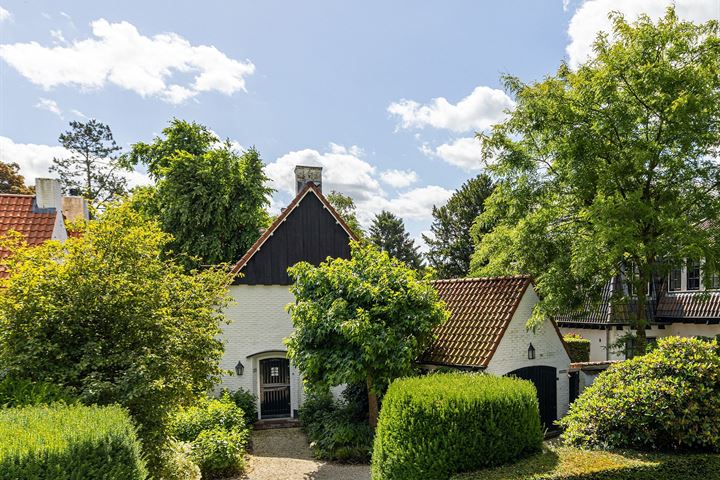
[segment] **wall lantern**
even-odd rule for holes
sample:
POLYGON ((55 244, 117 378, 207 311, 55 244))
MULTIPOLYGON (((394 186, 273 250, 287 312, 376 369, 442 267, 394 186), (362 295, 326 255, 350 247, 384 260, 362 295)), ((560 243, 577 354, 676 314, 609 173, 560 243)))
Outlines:
POLYGON ((239 360, 235 367, 235 371, 238 376, 242 376, 244 371, 244 366, 239 360))
POLYGON ((531 342, 528 348, 528 359, 530 360, 534 360, 535 358, 535 349, 531 342))

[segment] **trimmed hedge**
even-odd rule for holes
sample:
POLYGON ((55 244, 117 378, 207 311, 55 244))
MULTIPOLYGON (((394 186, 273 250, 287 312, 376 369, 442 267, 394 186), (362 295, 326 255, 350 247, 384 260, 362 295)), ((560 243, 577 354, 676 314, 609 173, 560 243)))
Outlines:
POLYGON ((588 362, 590 357, 590 351, 591 345, 590 340, 586 339, 579 335, 575 334, 566 334, 563 338, 568 348, 570 358, 572 363, 581 362, 588 362))
POLYGON ((708 480, 720 478, 720 455, 696 454, 683 455, 675 454, 645 454, 634 452, 616 452, 583 450, 564 447, 556 448, 552 447, 539 454, 534 455, 511 465, 455 476, 452 480, 681 480, 708 480))
POLYGON ((445 480, 452 474, 506 463, 540 450, 543 437, 540 422, 535 388, 531 382, 507 377, 498 377, 482 374, 450 373, 395 380, 391 385, 384 398, 375 437, 372 461, 372 479, 377 480, 445 480))
POLYGON ((568 444, 576 447, 609 449, 628 448, 639 450, 695 450, 720 452, 720 358, 717 341, 707 342, 691 338, 667 337, 659 339, 657 347, 649 353, 614 365, 600 375, 571 406, 569 414, 558 423, 566 429, 562 437, 568 444))
POLYGON ((35 480, 94 479, 119 480, 141 480, 146 478, 147 474, 135 428, 125 410, 116 406, 105 407, 56 404, 52 406, 36 406, 0 410, 0 480, 31 479, 35 480))

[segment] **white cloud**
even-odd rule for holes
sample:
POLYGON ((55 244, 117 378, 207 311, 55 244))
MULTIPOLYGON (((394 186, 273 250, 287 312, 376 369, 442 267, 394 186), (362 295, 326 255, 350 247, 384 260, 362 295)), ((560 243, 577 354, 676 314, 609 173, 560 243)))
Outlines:
POLYGON ((482 157, 482 151, 480 142, 476 138, 470 137, 464 137, 457 139, 450 143, 443 144, 433 149, 426 144, 423 144, 420 149, 425 155, 439 158, 450 164, 461 168, 467 171, 474 171, 484 169, 485 163, 482 157))
POLYGON ((569 24, 568 31, 570 42, 566 48, 570 65, 576 67, 588 59, 592 52, 592 45, 599 31, 611 32, 611 23, 608 18, 608 13, 612 11, 618 11, 624 14, 627 20, 634 21, 643 12, 655 20, 663 16, 667 7, 674 4, 680 18, 697 22, 705 22, 712 19, 720 19, 720 2, 716 0, 624 0, 620 3, 616 0, 587 0, 576 10, 569 24))
MULTIPOLYGON (((379 173, 375 167, 365 160, 363 150, 357 146, 347 147, 331 143, 328 151, 322 152, 312 149, 307 149, 289 152, 266 166, 266 173, 271 179, 273 188, 277 189, 286 198, 295 194, 294 169, 296 165, 323 166, 323 190, 326 194, 334 190, 352 197, 356 204, 359 221, 365 226, 369 225, 374 215, 383 210, 388 210, 405 219, 425 220, 430 219, 433 205, 443 205, 453 192, 438 186, 427 186, 413 189, 392 197, 382 188, 379 180, 385 172, 379 173)), ((272 204, 276 209, 288 203, 279 199, 277 194, 272 204)))
POLYGON ((403 100, 390 104, 387 112, 400 117, 400 127, 405 128, 422 128, 426 126, 435 128, 452 130, 457 132, 480 131, 485 130, 494 124, 501 122, 506 118, 505 110, 513 109, 515 102, 501 90, 483 86, 477 86, 472 93, 455 104, 450 103, 445 97, 434 98, 429 104, 421 104, 412 100, 403 100))
POLYGON ((71 109, 70 112, 71 113, 76 116, 86 120, 90 118, 87 116, 82 112, 76 109, 71 109))
POLYGON ((11 18, 11 13, 7 10, 0 6, 0 22, 2 22, 11 18))
POLYGON ((64 37, 62 30, 57 29, 59 30, 50 30, 50 35, 53 39, 55 44, 67 44, 67 40, 64 37))
MULTIPOLYGON (((53 158, 60 158, 70 156, 70 152, 61 146, 53 146, 41 144, 32 144, 16 143, 10 138, 4 136, 0 136, 0 161, 7 163, 17 163, 20 167, 20 174, 25 177, 26 184, 33 185, 37 177, 44 178, 57 176, 49 172, 49 168, 52 164, 53 158)), ((147 173, 136 171, 125 173, 131 187, 138 185, 143 185, 152 183, 147 173)))
POLYGON ((51 99, 43 98, 39 98, 39 100, 35 107, 44 110, 46 110, 56 115, 63 120, 63 115, 61 110, 58 105, 57 102, 51 99))
POLYGON ((85 89, 100 89, 109 83, 134 92, 144 97, 154 96, 171 103, 180 103, 201 93, 214 91, 229 95, 239 91, 245 91, 245 77, 254 74, 255 66, 249 61, 239 61, 228 57, 213 46, 202 45, 194 46, 175 33, 162 33, 150 37, 140 34, 135 26, 127 22, 111 23, 104 19, 91 22, 93 38, 77 41, 68 46, 45 47, 35 42, 0 45, 0 57, 30 81, 46 89, 62 85, 73 85, 85 89), (194 76, 182 85, 179 79, 172 80, 176 73, 194 76))
POLYGON ((381 172, 380 179, 385 183, 395 188, 405 188, 418 181, 419 178, 416 172, 412 170, 403 170, 392 169, 381 172))

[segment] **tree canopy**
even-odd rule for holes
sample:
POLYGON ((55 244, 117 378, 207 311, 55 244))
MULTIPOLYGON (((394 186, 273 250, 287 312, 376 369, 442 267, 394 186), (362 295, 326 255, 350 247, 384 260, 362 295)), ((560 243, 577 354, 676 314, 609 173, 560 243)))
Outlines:
POLYGON ((163 137, 154 139, 151 144, 141 143, 134 144, 124 160, 128 165, 143 164, 156 182, 155 186, 138 189, 134 194, 133 203, 138 210, 159 220, 163 229, 174 237, 167 247, 174 251, 198 258, 204 265, 236 261, 245 253, 260 235, 260 229, 269 225, 269 217, 264 208, 269 207, 272 190, 266 186, 268 179, 264 172, 264 165, 258 152, 252 148, 242 153, 236 152, 229 141, 221 142, 206 126, 175 119, 163 131, 163 137))
MULTIPOLYGON (((468 276, 470 269, 470 262, 474 249, 474 241, 471 229, 475 220, 484 210, 484 201, 492 193, 493 183, 490 177, 484 173, 467 181, 455 192, 444 206, 438 207, 433 207, 433 221, 430 235, 423 234, 423 238, 429 249, 425 256, 430 266, 435 269, 438 278, 458 278, 468 276)), ((476 238, 487 232, 488 228, 483 225, 476 228, 474 234, 476 238)))
POLYGON ((364 237, 364 232, 357 218, 356 207, 354 201, 351 197, 336 191, 332 191, 327 195, 327 199, 347 224, 359 238, 364 237))
POLYGON ((518 102, 509 119, 483 137, 485 157, 496 163, 492 170, 501 180, 479 221, 498 224, 491 233, 483 236, 473 259, 473 274, 532 273, 543 297, 533 319, 569 308, 581 308, 588 298, 597 298, 606 281, 625 270, 636 273, 625 277, 638 295, 633 319, 640 353, 645 347, 645 310, 647 285, 653 274, 665 275, 669 268, 690 259, 703 260, 706 278, 720 267, 720 167, 720 41, 716 20, 700 25, 680 21, 672 8, 656 23, 644 15, 631 25, 618 13, 611 14, 613 33, 599 35, 594 45, 594 57, 573 71, 563 64, 555 75, 528 85, 513 77, 505 77, 505 85, 518 102))
POLYGON ((20 166, 16 163, 10 163, 0 162, 0 193, 15 194, 33 194, 33 189, 25 185, 25 180, 23 176, 19 174, 20 166))
POLYGON ((202 395, 220 378, 219 362, 224 348, 218 338, 224 318, 219 310, 226 305, 229 276, 222 267, 188 272, 171 260, 164 259, 163 250, 171 239, 158 225, 125 206, 109 206, 98 220, 88 223, 80 235, 61 243, 55 241, 28 248, 18 236, 7 239, 2 246, 12 252, 7 264, 10 277, 2 282, 0 301, 0 365, 3 371, 18 378, 50 382, 68 389, 84 403, 105 405, 117 403, 127 408, 137 422, 152 468, 156 467, 167 433, 169 417, 178 407, 202 395))
POLYGON ((377 396, 382 394, 392 379, 413 373, 413 363, 431 338, 433 328, 446 320, 448 315, 434 288, 426 277, 371 245, 353 242, 351 259, 330 259, 316 267, 306 262, 300 262, 288 271, 295 282, 291 289, 297 301, 288 307, 295 330, 287 342, 289 356, 310 384, 322 386, 364 383, 368 385, 370 409, 370 424, 375 427, 377 419, 377 396))
POLYGON ((59 174, 61 184, 65 192, 75 191, 87 199, 94 208, 102 207, 106 202, 113 200, 126 193, 127 189, 127 179, 120 173, 128 167, 118 161, 118 153, 121 149, 115 142, 110 127, 94 119, 85 122, 71 121, 69 130, 61 134, 59 138, 60 144, 70 152, 70 156, 66 158, 54 158, 50 171, 59 174))
POLYGON ((406 232, 403 220, 388 211, 383 211, 376 215, 369 229, 369 235, 368 239, 372 244, 416 270, 422 268, 422 258, 408 232, 406 232))

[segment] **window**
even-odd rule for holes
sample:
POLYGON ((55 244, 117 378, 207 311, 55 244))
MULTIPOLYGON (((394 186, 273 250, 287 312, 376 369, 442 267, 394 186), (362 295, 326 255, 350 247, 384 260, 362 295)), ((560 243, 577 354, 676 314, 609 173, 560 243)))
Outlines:
POLYGON ((672 291, 677 291, 681 290, 682 268, 675 268, 670 271, 669 290, 672 291))
POLYGON ((720 273, 715 272, 717 273, 712 274, 711 276, 709 288, 712 289, 720 289, 720 273))
POLYGON ((700 266, 699 262, 689 261, 687 267, 687 290, 700 290, 700 266))

